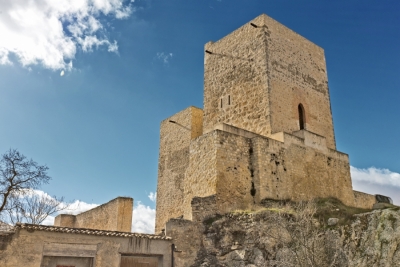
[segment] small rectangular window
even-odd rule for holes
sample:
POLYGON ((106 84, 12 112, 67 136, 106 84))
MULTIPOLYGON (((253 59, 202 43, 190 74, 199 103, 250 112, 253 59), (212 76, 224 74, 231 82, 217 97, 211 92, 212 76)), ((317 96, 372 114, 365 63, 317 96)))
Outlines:
POLYGON ((221 98, 220 102, 220 106, 222 109, 223 105, 223 100, 221 98))
POLYGON ((232 104, 231 103, 230 99, 230 95, 228 95, 228 105, 232 104))

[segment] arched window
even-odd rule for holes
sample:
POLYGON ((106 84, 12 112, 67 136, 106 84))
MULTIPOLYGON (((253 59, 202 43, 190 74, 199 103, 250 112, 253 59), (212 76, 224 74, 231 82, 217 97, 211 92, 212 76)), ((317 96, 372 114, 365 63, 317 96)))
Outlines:
POLYGON ((305 128, 305 113, 304 108, 302 104, 299 104, 298 107, 299 118, 299 122, 300 130, 306 129, 305 128))

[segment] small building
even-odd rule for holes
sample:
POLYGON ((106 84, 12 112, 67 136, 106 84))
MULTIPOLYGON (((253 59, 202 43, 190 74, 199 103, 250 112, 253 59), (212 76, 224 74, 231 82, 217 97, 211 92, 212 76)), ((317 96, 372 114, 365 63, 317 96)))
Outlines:
POLYGON ((0 267, 19 267, 23 266, 42 267, 102 267, 106 266, 115 267, 170 267, 172 259, 172 239, 164 235, 155 235, 130 232, 132 219, 133 198, 120 197, 86 212, 76 215, 58 215, 55 221, 58 226, 51 226, 27 224, 17 224, 13 229, 0 233, 0 267))

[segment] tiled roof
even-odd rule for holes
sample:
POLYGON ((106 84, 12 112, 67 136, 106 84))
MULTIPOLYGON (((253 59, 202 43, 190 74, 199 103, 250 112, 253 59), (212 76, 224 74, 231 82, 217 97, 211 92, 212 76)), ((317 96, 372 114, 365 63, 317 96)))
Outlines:
POLYGON ((168 240, 172 240, 172 238, 167 236, 154 235, 150 234, 137 233, 127 232, 109 231, 92 229, 80 228, 61 227, 57 226, 38 225, 32 224, 20 223, 15 224, 15 228, 25 229, 29 231, 30 230, 53 232, 67 233, 74 234, 81 234, 101 236, 118 237, 129 237, 144 238, 151 239, 168 240))

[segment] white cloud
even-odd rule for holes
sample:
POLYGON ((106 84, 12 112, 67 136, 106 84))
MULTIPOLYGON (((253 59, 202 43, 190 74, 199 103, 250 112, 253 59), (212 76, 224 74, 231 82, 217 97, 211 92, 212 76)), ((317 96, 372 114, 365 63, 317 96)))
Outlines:
POLYGON ((173 53, 170 53, 158 52, 156 56, 159 60, 163 61, 164 64, 168 64, 170 59, 173 57, 173 53))
POLYGON ((155 202, 157 197, 157 193, 151 192, 150 193, 148 196, 149 198, 152 202, 155 202))
MULTIPOLYGON (((65 202, 61 202, 60 206, 64 209, 59 212, 52 215, 49 215, 42 223, 42 224, 47 225, 53 225, 54 223, 54 218, 59 214, 73 214, 75 215, 96 207, 100 205, 96 204, 89 204, 78 200, 74 200, 76 201, 69 203, 65 202)), ((41 198, 49 199, 50 200, 54 200, 54 197, 41 190, 37 190, 27 189, 28 190, 23 190, 23 192, 21 192, 20 197, 31 197, 36 195, 37 196, 41 198)))
MULTIPOLYGON (((155 226, 155 209, 148 206, 143 205, 139 200, 133 210, 132 232, 153 234, 155 226)), ((41 224, 48 225, 54 225, 54 218, 59 214, 71 214, 76 215, 99 206, 99 204, 91 204, 78 200, 73 201, 75 202, 69 203, 65 202, 61 204, 68 207, 60 212, 47 217, 41 224)), ((45 192, 40 190, 27 190, 24 195, 33 195, 44 196, 49 198, 53 198, 45 192)), ((156 193, 150 192, 149 197, 152 201, 156 201, 156 193)))
POLYGON ((353 180, 362 181, 373 183, 381 185, 390 186, 400 187, 400 174, 395 172, 393 172, 387 169, 380 169, 373 167, 371 167, 367 169, 361 169, 354 167, 351 166, 350 168, 353 180))
POLYGON ((400 174, 386 169, 381 169, 373 167, 366 169, 361 169, 351 166, 350 168, 353 185, 353 189, 364 192, 372 194, 379 194, 391 197, 393 200, 394 204, 400 205, 400 174))
POLYGON ((155 210, 148 206, 143 205, 139 200, 138 203, 136 207, 134 207, 133 213, 132 228, 132 232, 154 234, 155 222, 155 210))
POLYGON ((13 0, 11 1, 0 1, 0 64, 11 64, 10 55, 14 54, 23 66, 39 64, 46 68, 57 70, 64 69, 70 71, 76 52, 79 48, 86 52, 90 51, 101 46, 106 46, 110 52, 116 52, 118 48, 116 41, 110 41, 105 35, 105 26, 99 19, 100 15, 112 16, 118 19, 128 18, 134 10, 130 3, 125 4, 125 0, 64 0, 60 1, 48 0, 13 0))

